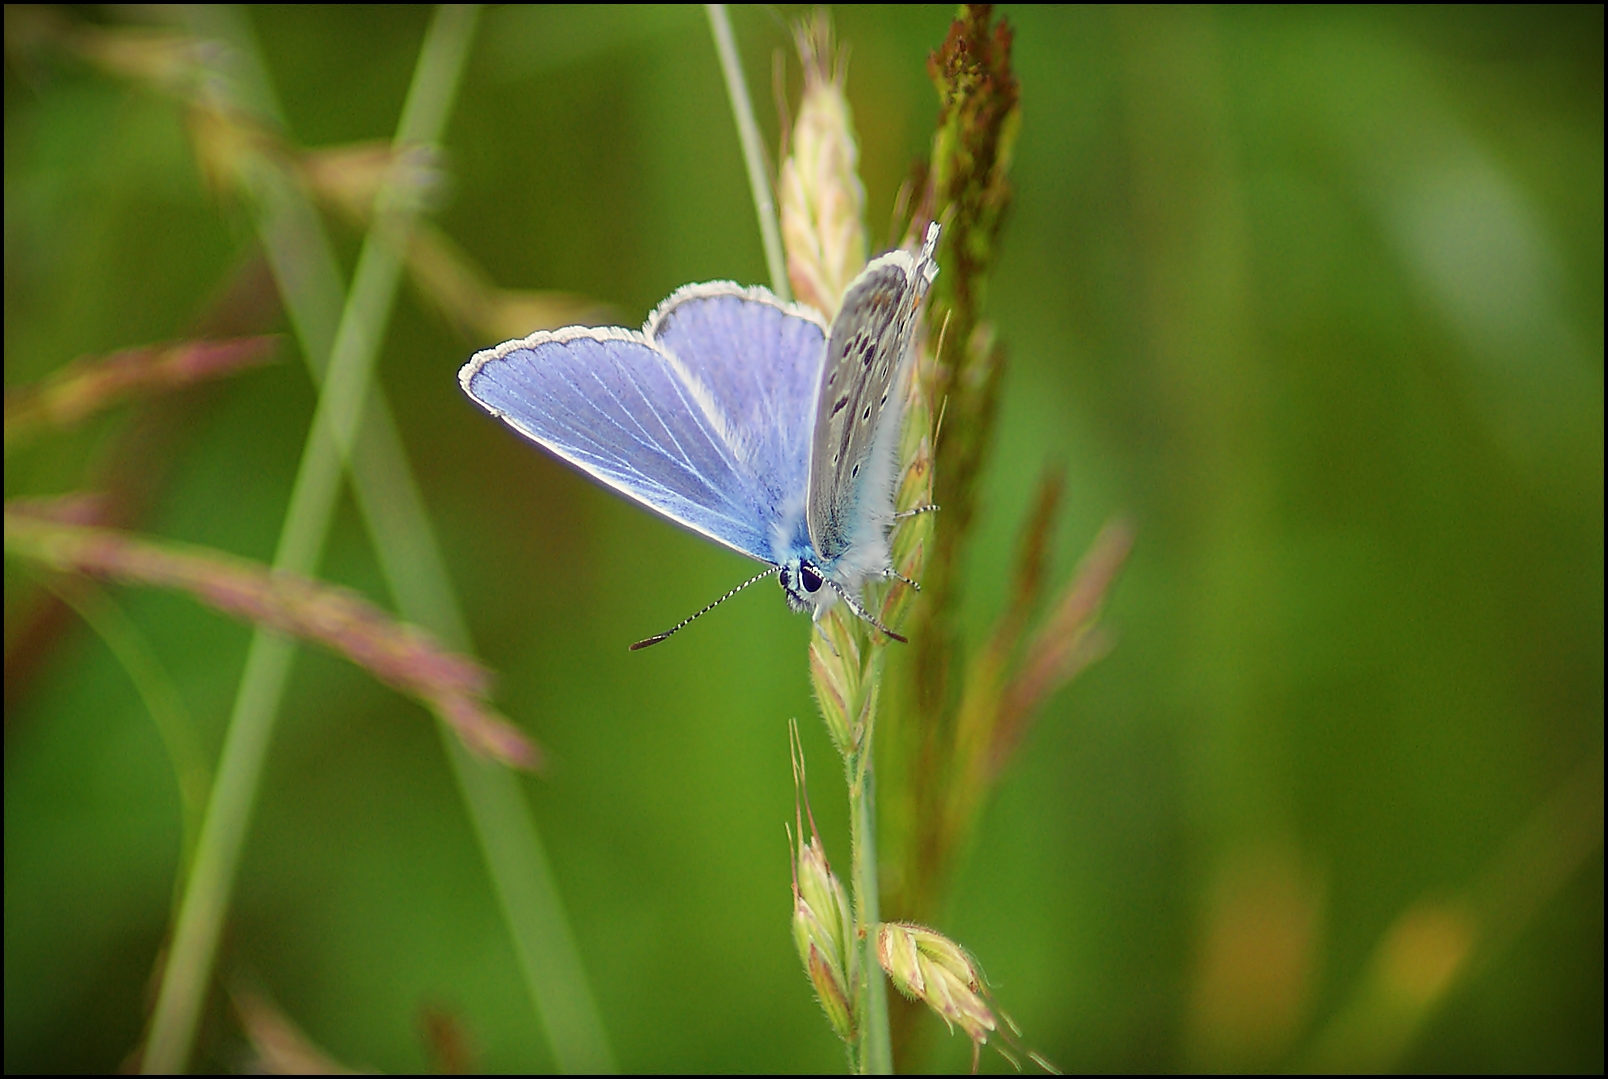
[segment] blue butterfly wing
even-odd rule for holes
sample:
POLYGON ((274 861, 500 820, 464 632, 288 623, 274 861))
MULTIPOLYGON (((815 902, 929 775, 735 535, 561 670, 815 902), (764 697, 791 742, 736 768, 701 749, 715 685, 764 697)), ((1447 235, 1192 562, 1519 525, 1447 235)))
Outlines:
POLYGON ((719 282, 685 287, 666 300, 649 320, 644 334, 669 353, 710 414, 720 415, 734 456, 778 513, 777 521, 791 534, 790 519, 801 520, 808 484, 811 444, 827 329, 817 312, 782 302, 766 290, 719 282))
POLYGON ((849 284, 832 327, 821 371, 821 402, 813 433, 813 465, 808 484, 808 525, 813 548, 826 565, 851 555, 859 548, 872 565, 886 561, 884 538, 892 520, 896 454, 912 340, 924 296, 937 272, 934 255, 940 227, 933 222, 918 256, 898 249, 876 258, 849 284))
POLYGON ((730 421, 710 412, 698 386, 689 385, 675 361, 640 335, 621 329, 574 328, 540 333, 476 354, 460 372, 460 385, 473 400, 528 438, 607 485, 695 531, 756 559, 772 561, 775 510, 766 487, 730 444, 730 421))

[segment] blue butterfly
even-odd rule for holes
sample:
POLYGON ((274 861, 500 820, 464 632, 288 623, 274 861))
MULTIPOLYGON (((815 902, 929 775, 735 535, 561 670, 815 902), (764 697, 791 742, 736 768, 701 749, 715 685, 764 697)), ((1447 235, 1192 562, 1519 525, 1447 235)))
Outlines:
POLYGON ((938 270, 934 256, 940 226, 931 224, 918 255, 896 249, 873 260, 847 288, 839 313, 830 324, 810 307, 785 303, 765 289, 718 282, 683 286, 657 307, 641 331, 577 326, 542 332, 477 353, 459 372, 460 386, 473 401, 555 456, 683 526, 771 567, 666 632, 631 645, 635 649, 658 643, 744 587, 775 574, 792 609, 820 616, 838 600, 893 639, 905 640, 876 620, 857 599, 860 586, 871 577, 895 577, 886 537, 893 522, 896 455, 914 329, 923 298, 938 270))

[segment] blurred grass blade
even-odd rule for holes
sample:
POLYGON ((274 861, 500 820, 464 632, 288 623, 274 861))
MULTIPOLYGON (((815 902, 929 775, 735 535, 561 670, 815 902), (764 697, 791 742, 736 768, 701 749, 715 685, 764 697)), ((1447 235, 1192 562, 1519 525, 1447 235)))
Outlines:
POLYGON ((267 997, 255 992, 236 989, 231 996, 237 1016, 250 1044, 252 1053, 246 1069, 252 1075, 354 1075, 362 1072, 339 1062, 326 1051, 314 1043, 298 1025, 267 997))
MULTIPOLYGON (((44 578, 43 585, 66 604, 102 639, 129 677, 152 720, 173 770, 180 800, 182 835, 181 869, 188 866, 193 853, 211 781, 210 766, 199 743, 192 719, 176 684, 141 629, 106 592, 83 578, 44 578)), ((173 900, 176 913, 181 878, 175 880, 173 900)))
MULTIPOLYGON (((142 1065, 147 1072, 185 1071, 257 792, 275 718, 294 655, 294 642, 259 628, 253 635, 158 995, 142 1065)), ((389 185, 380 195, 380 221, 365 240, 330 355, 326 381, 321 391, 276 552, 275 569, 311 574, 317 566, 337 497, 343 457, 348 455, 367 399, 374 362, 393 305, 400 269, 393 233, 403 235, 412 216, 410 204, 392 197, 389 185)), ((473 8, 442 7, 432 21, 421 50, 396 134, 398 144, 435 144, 451 109, 477 13, 473 8)))
MULTIPOLYGON (((613 1072, 616 1066, 533 817, 517 779, 507 770, 474 757, 442 723, 441 738, 481 848, 531 1001, 559 1068, 569 1072, 613 1072)), ((459 650, 472 651, 472 641, 385 396, 377 385, 372 390, 348 465, 357 502, 393 600, 407 619, 430 629, 459 650)), ((316 383, 335 339, 344 289, 329 236, 301 185, 279 168, 258 168, 252 175, 259 233, 281 291, 286 309, 316 383)), ((231 8, 205 7, 182 9, 199 35, 224 41, 218 81, 236 96, 229 103, 279 125, 283 120, 249 25, 231 8)))
POLYGON ((4 439, 7 449, 14 448, 48 428, 68 429, 91 415, 137 395, 162 392, 212 378, 224 377, 270 361, 276 340, 272 335, 216 341, 192 341, 122 350, 107 356, 74 360, 35 385, 6 390, 4 412, 4 439))
POLYGON ((1604 833, 1604 756, 1598 748, 1511 837, 1465 895, 1449 899, 1424 897, 1397 917, 1377 946, 1365 973, 1346 1002, 1316 1036, 1297 1066, 1303 1072, 1385 1072, 1399 1070, 1421 1031, 1454 987, 1468 980, 1506 948, 1602 845, 1604 833))
POLYGON ((159 543, 116 530, 61 524, 8 509, 5 515, 6 550, 62 572, 183 590, 218 610, 282 634, 320 643, 368 670, 377 679, 413 697, 454 727, 467 744, 516 767, 534 768, 539 758, 533 742, 480 702, 489 690, 490 676, 475 660, 448 651, 423 631, 397 621, 356 593, 287 571, 269 572, 266 567, 220 552, 173 543, 159 543))
MULTIPOLYGON (((371 224, 376 201, 382 188, 388 183, 405 182, 427 205, 438 202, 445 177, 439 155, 424 147, 399 147, 385 140, 366 140, 358 142, 301 151, 292 161, 297 175, 321 203, 337 212, 347 221, 365 227, 371 224)), ((250 117, 230 116, 231 122, 252 124, 250 117)))
POLYGON ((770 179, 767 173, 763 142, 758 129, 725 5, 706 3, 705 8, 715 41, 724 78, 737 126, 761 234, 772 291, 785 302, 792 299, 770 179))
POLYGON ((1078 567, 1061 598, 1029 644, 1019 672, 1002 699, 988 764, 995 775, 1019 744, 1027 722, 1048 697, 1104 653, 1105 643, 1098 641, 1091 645, 1091 634, 1097 633, 1096 621, 1110 589, 1132 546, 1135 531, 1129 521, 1119 518, 1105 524, 1078 567))
MULTIPOLYGON (((970 734, 961 730, 962 708, 968 708, 974 730, 991 731, 996 687, 1004 676, 1005 656, 986 672, 994 682, 972 688, 963 681, 977 665, 966 653, 959 623, 965 551, 973 524, 983 466, 992 441, 1007 353, 984 315, 986 292, 1012 190, 1008 176, 1020 123, 1020 87, 1012 62, 1013 30, 989 5, 962 5, 940 47, 929 55, 928 68, 940 101, 924 191, 913 210, 912 228, 921 228, 929 217, 944 223, 938 257, 942 268, 929 295, 917 378, 933 428, 925 468, 931 488, 927 501, 942 507, 923 542, 922 595, 913 605, 910 656, 898 664, 905 690, 895 698, 909 703, 889 717, 891 798, 900 827, 891 833, 889 915, 914 922, 930 921, 941 907, 941 893, 953 844, 952 805, 972 805, 969 795, 957 799, 958 758, 970 734)), ((896 1041, 909 1047, 914 1012, 901 1008, 896 1041)))
POLYGON ((439 1075, 458 1075, 477 1074, 484 1070, 478 1064, 478 1055, 465 1024, 455 1011, 439 1005, 423 1005, 418 1014, 418 1022, 430 1071, 439 1075))
POLYGON ((450 318, 467 334, 491 341, 525 336, 537 330, 580 324, 603 325, 615 317, 610 306, 580 294, 560 291, 503 289, 496 286, 456 243, 439 229, 422 222, 409 243, 407 265, 421 298, 450 318))
MULTIPOLYGON (((577 324, 606 324, 616 318, 608 305, 579 294, 555 291, 501 289, 447 233, 425 219, 415 222, 407 247, 406 265, 421 298, 471 336, 494 340, 526 336, 533 331, 577 324)), ((299 153, 293 161, 298 176, 315 198, 350 222, 366 227, 371 223, 377 194, 393 168, 402 170, 408 184, 422 198, 430 201, 444 184, 436 155, 393 151, 390 143, 366 141, 299 153)), ((251 120, 231 116, 231 124, 252 124, 251 120)))
POLYGON ((990 646, 1006 656, 1014 653, 1033 614, 1042 600, 1046 582, 1050 549, 1065 488, 1065 467, 1046 469, 1041 478, 1032 509, 1022 527, 1007 608, 999 620, 991 637, 990 646))

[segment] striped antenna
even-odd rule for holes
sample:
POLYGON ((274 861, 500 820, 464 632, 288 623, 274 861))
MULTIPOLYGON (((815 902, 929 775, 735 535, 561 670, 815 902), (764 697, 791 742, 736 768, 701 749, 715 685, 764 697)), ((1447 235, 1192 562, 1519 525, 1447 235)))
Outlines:
POLYGON ((639 650, 663 641, 693 621, 716 607, 747 587, 779 572, 782 566, 776 565, 735 587, 719 598, 664 632, 636 642, 629 646, 629 650, 639 650))

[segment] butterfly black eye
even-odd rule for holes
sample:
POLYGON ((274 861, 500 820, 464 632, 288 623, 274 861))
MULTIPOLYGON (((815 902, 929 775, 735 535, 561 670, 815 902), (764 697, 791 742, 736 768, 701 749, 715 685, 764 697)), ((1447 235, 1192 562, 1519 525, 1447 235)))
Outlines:
POLYGON ((824 584, 822 576, 810 566, 806 564, 800 566, 800 578, 805 590, 810 593, 816 593, 824 584))

